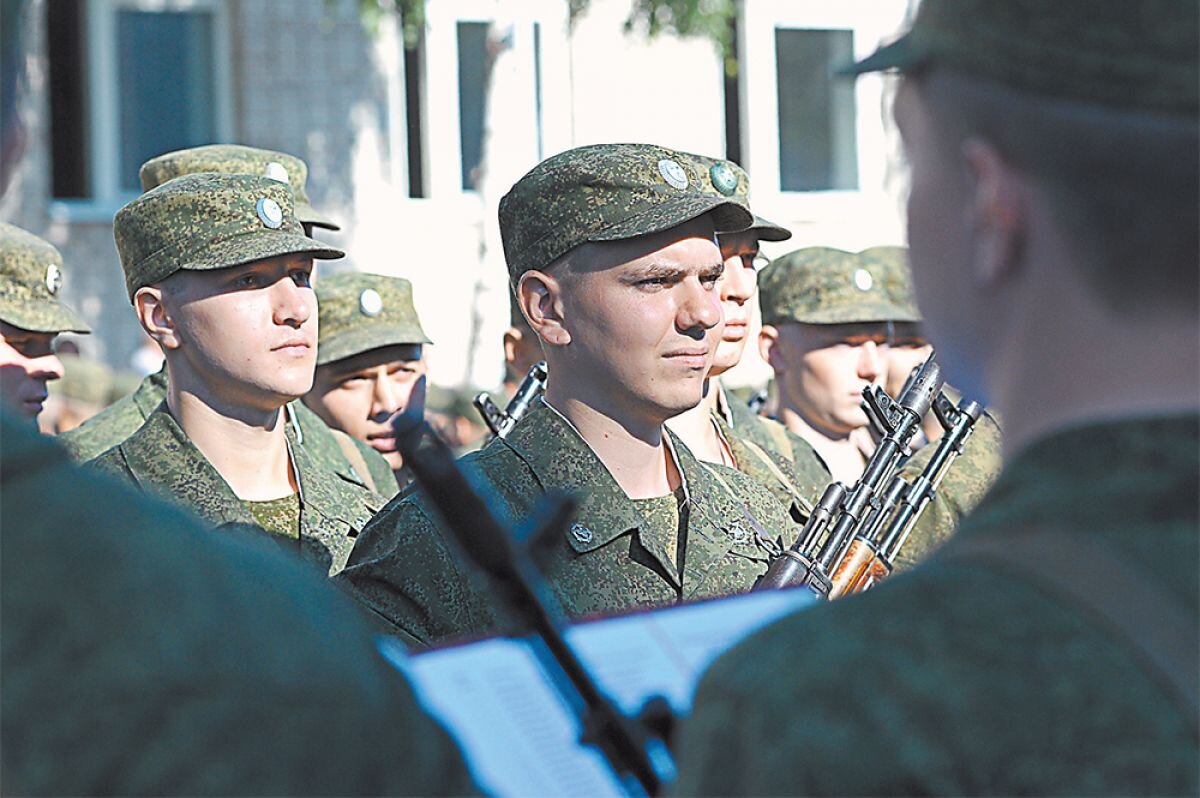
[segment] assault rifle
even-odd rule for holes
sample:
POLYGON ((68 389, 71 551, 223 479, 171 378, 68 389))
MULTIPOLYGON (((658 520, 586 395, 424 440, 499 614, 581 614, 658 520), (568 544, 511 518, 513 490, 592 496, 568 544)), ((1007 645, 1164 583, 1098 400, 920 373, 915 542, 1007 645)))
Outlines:
POLYGON ((481 392, 474 398, 473 403, 494 437, 504 438, 511 430, 545 389, 548 373, 545 361, 538 361, 530 370, 502 412, 486 392, 481 392))
POLYGON ((905 452, 922 419, 940 393, 943 381, 940 369, 932 353, 896 401, 878 386, 864 388, 864 406, 873 422, 885 433, 857 482, 849 488, 839 482, 832 483, 822 495, 794 545, 773 561, 755 588, 761 589, 806 586, 821 598, 834 598, 842 592, 834 590, 836 576, 854 543, 864 535, 876 529, 888 519, 899 500, 904 481, 897 487, 894 478, 905 452))
POLYGON ((548 539, 562 536, 571 524, 577 503, 566 495, 547 495, 529 520, 514 533, 505 529, 493 514, 484 498, 474 489, 456 463, 452 452, 418 415, 399 414, 393 424, 397 445, 407 466, 413 471, 418 485, 463 553, 486 575, 493 595, 516 619, 537 634, 558 670, 553 675, 566 696, 568 704, 579 714, 585 742, 596 745, 633 794, 657 795, 665 784, 674 779, 674 763, 664 741, 670 718, 668 705, 661 699, 651 699, 638 718, 628 718, 598 686, 564 638, 565 614, 536 565, 531 548, 548 539))

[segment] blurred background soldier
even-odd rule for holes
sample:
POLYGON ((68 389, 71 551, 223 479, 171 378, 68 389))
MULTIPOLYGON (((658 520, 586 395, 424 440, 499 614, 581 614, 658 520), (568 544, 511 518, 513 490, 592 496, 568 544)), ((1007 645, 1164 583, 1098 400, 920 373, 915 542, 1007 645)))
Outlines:
MULTIPOLYGON (((286 153, 238 145, 224 144, 203 146, 170 152, 147 161, 138 171, 143 190, 148 191, 177 176, 203 172, 261 175, 289 186, 296 198, 296 215, 307 236, 315 228, 338 230, 338 226, 311 206, 306 193, 307 167, 304 161, 286 153)), ((389 497, 397 492, 390 482, 372 476, 385 474, 390 468, 369 445, 331 429, 299 401, 288 404, 288 412, 296 429, 297 439, 313 457, 348 481, 355 482, 389 497)), ((123 441, 138 428, 163 400, 167 390, 166 366, 145 377, 134 391, 77 429, 63 436, 63 442, 78 462, 85 462, 123 441)))
POLYGON ((503 342, 506 368, 502 390, 504 399, 511 398, 534 365, 544 359, 539 339, 528 323, 516 302, 515 298, 510 299, 510 326, 503 335, 503 342))
POLYGON ((888 372, 887 354, 893 322, 916 322, 920 315, 897 304, 892 297, 898 292, 887 285, 888 272, 881 264, 842 250, 812 246, 781 256, 764 269, 760 282, 763 325, 759 343, 764 358, 774 370, 779 399, 779 421, 814 447, 837 480, 851 484, 859 477, 874 446, 867 431, 868 419, 861 407, 863 387, 885 384, 888 372))
POLYGON ((244 536, 214 535, 188 514, 71 464, 66 454, 6 410, 0 413, 0 524, 3 528, 0 665, 5 681, 0 703, 0 790, 6 795, 460 795, 475 792, 459 751, 443 729, 424 712, 401 674, 385 660, 357 610, 318 576, 268 545, 244 536))
POLYGON ((417 415, 424 416, 426 366, 422 347, 431 342, 423 330, 414 306, 412 287, 408 280, 371 274, 345 272, 324 277, 315 285, 320 320, 316 371, 313 388, 303 400, 326 424, 366 443, 381 454, 394 473, 373 474, 374 481, 386 484, 386 479, 405 484, 410 480, 403 472, 403 459, 397 449, 391 422, 396 414, 411 411, 417 415))
POLYGON ((88 333, 91 329, 74 312, 58 300, 63 281, 63 261, 57 249, 39 237, 6 223, 0 223, 0 400, 21 418, 34 422, 42 411, 48 395, 47 383, 62 378, 64 369, 53 348, 55 336, 63 332, 88 333))
MULTIPOLYGON (((704 190, 692 156, 651 145, 596 145, 569 150, 542 162, 518 181, 500 204, 500 224, 509 272, 522 312, 541 340, 551 377, 544 398, 503 438, 497 438, 464 463, 490 492, 502 517, 525 518, 548 490, 572 491, 581 502, 574 525, 558 539, 547 542, 541 559, 552 587, 570 616, 591 615, 746 591, 766 568, 772 536, 794 536, 792 519, 762 486, 735 470, 700 462, 662 430, 665 420, 698 404, 720 333, 719 282, 723 266, 713 230, 745 228, 753 218, 741 202, 704 190)), ((389 506, 360 535, 342 580, 355 596, 397 630, 422 643, 500 631, 509 625, 447 542, 418 491, 389 506)))
POLYGON ((40 430, 47 435, 55 435, 73 429, 100 412, 113 401, 114 381, 112 370, 102 362, 73 353, 64 353, 60 351, 57 356, 63 368, 63 377, 48 384, 49 393, 44 410, 38 420, 40 430))
POLYGON ((893 110, 912 172, 907 208, 914 281, 929 328, 950 375, 969 395, 988 396, 1005 420, 1005 467, 995 486, 941 555, 907 575, 859 596, 783 619, 717 661, 697 690, 694 714, 679 734, 680 794, 1029 794, 1194 795, 1200 792, 1200 639, 1200 344, 1200 6, 1191 0, 1145 2, 924 0, 908 33, 855 67, 855 71, 897 68, 903 73, 893 110), (782 672, 773 691, 760 686, 782 672))
POLYGON ((291 539, 303 555, 331 573, 341 569, 355 533, 383 503, 383 498, 360 485, 344 480, 310 455, 285 419, 284 406, 312 388, 317 342, 317 308, 310 281, 314 258, 340 258, 344 253, 305 236, 293 210, 293 195, 288 185, 264 176, 200 173, 173 179, 128 204, 118 212, 113 228, 129 294, 142 327, 165 350, 169 378, 166 398, 131 437, 93 461, 94 466, 192 508, 211 524, 254 524, 284 540, 291 539))

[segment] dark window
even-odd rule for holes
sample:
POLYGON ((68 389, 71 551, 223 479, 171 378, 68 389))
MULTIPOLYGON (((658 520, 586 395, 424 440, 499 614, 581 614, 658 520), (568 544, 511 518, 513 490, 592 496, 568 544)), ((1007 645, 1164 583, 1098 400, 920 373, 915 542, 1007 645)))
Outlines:
POLYGON ((83 55, 85 51, 86 31, 84 23, 84 4, 82 0, 57 0, 46 4, 48 41, 53 43, 53 57, 48 59, 49 71, 48 75, 50 114, 52 193, 55 198, 79 199, 90 196, 86 119, 88 110, 83 55))
POLYGON ((464 191, 478 189, 479 169, 482 163, 485 110, 484 102, 489 65, 487 42, 489 26, 487 22, 458 22, 457 27, 459 108, 461 161, 461 184, 464 191))
POLYGON ((724 99, 725 147, 726 158, 736 163, 742 163, 741 103, 740 80, 740 58, 738 37, 739 29, 736 15, 730 19, 730 49, 726 56, 727 60, 724 70, 724 99))
POLYGON ((777 73, 780 153, 780 187, 785 191, 853 190, 858 187, 855 101, 853 81, 835 78, 833 71, 853 60, 853 33, 848 30, 814 30, 777 28, 775 32, 777 73))
POLYGON ((425 47, 424 33, 420 33, 415 46, 404 50, 406 127, 407 131, 408 196, 414 198, 422 198, 426 196, 424 181, 424 154, 422 103, 421 87, 423 83, 422 69, 425 47))
POLYGON ((145 161, 164 152, 215 142, 217 136, 215 83, 213 66, 214 22, 212 13, 147 12, 121 10, 117 16, 118 85, 120 190, 139 192, 138 169, 145 161))
POLYGON ((535 91, 535 124, 537 139, 536 155, 539 162, 544 158, 543 114, 542 56, 541 45, 541 23, 534 21, 533 27, 534 69, 535 91))

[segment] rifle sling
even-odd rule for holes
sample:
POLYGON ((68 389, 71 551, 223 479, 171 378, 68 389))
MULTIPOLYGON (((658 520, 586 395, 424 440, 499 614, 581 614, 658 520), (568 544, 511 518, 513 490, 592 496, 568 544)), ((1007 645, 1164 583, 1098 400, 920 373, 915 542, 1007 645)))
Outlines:
POLYGON ((1146 667, 1182 701, 1181 708, 1198 735, 1200 731, 1200 638, 1197 625, 1181 601, 1118 556, 1105 544, 1075 533, 1043 528, 1001 538, 954 538, 936 557, 942 561, 985 561, 1004 567, 1042 588, 1090 611, 1126 641, 1146 667))
POLYGON ((352 468, 366 486, 373 492, 379 492, 377 488, 363 454, 357 448, 352 437, 340 430, 331 429, 340 449, 352 468))

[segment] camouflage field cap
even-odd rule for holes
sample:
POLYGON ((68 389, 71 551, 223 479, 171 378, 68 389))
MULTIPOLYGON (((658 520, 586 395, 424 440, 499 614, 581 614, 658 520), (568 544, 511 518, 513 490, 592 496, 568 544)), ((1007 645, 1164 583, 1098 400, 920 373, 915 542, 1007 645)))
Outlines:
POLYGON ((114 234, 131 300, 139 288, 155 283, 181 270, 216 270, 283 255, 306 254, 319 259, 343 258, 344 252, 305 236, 293 209, 293 194, 287 184, 265 177, 241 174, 200 173, 181 176, 143 194, 118 211, 114 223, 114 234))
POLYGON ((866 249, 859 253, 860 258, 877 261, 884 275, 883 282, 893 301, 908 313, 914 317, 913 321, 924 321, 918 308, 908 260, 908 250, 904 247, 882 245, 866 249))
POLYGON ((395 345, 432 343, 424 331, 414 306, 412 284, 406 279, 365 273, 344 272, 320 277, 315 288, 319 310, 319 332, 317 366, 322 365, 378 348, 395 345))
POLYGON ((20 228, 0 222, 0 320, 24 330, 47 333, 69 332, 86 333, 91 331, 89 326, 59 299, 63 282, 63 260, 57 249, 48 242, 20 228))
MULTIPOLYGON (((699 156, 693 156, 698 165, 697 171, 701 173, 701 186, 707 191, 720 196, 732 197, 749 208, 749 176, 738 164, 728 160, 699 156)), ((790 230, 767 220, 755 214, 751 226, 737 230, 724 230, 718 229, 718 233, 753 232, 758 240, 775 241, 783 241, 791 238, 792 234, 790 230)))
POLYGON ((841 250, 823 247, 810 247, 795 251, 774 260, 760 272, 758 284, 763 323, 774 325, 790 322, 830 324, 891 321, 910 322, 919 320, 919 316, 897 303, 893 297, 901 290, 895 284, 894 270, 885 268, 879 261, 841 250))
POLYGON ((716 194, 704 187, 706 176, 699 173, 695 156, 650 144, 604 144, 575 148, 542 161, 518 181, 499 203, 499 218, 503 247, 512 282, 529 270, 543 268, 572 249, 584 243, 622 240, 665 230, 712 212, 716 230, 741 230, 754 221, 746 205, 735 197, 716 194))
POLYGON ((943 65, 1025 91, 1119 108, 1193 114, 1200 105, 1200 4, 1191 0, 942 0, 922 0, 910 31, 844 71, 848 74, 894 69, 913 71, 932 64, 943 65))
POLYGON ((143 191, 148 191, 176 177, 201 172, 262 175, 288 184, 295 194, 295 214, 301 223, 331 230, 340 230, 340 226, 315 210, 310 203, 306 190, 308 171, 307 165, 302 159, 285 153, 241 145, 215 144, 174 151, 155 157, 143 164, 139 171, 143 191))

